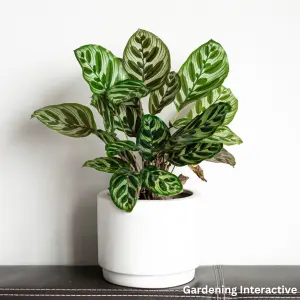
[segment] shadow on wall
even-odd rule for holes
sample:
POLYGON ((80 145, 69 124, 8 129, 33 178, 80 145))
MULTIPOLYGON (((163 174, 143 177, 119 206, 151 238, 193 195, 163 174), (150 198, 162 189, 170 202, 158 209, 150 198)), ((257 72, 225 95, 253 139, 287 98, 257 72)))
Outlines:
MULTIPOLYGON (((32 205, 37 205, 37 215, 32 216, 41 219, 41 227, 48 236, 43 238, 51 249, 51 262, 63 264, 97 264, 97 223, 96 196, 98 192, 108 187, 109 175, 87 168, 80 168, 86 160, 105 155, 104 144, 95 136, 79 139, 71 138, 60 135, 47 128, 38 121, 30 120, 30 116, 34 110, 48 105, 66 102, 77 102, 89 106, 91 94, 82 81, 81 76, 76 78, 60 87, 56 87, 32 103, 32 107, 27 106, 26 111, 18 112, 13 120, 13 131, 10 136, 11 140, 7 141, 8 153, 11 158, 18 157, 23 160, 21 166, 23 174, 29 174, 25 184, 31 185, 24 197, 30 199, 32 205), (34 194, 29 194, 29 191, 34 191, 34 194)), ((93 110, 98 127, 102 124, 95 110, 93 110)), ((43 259, 43 253, 41 249, 39 255, 42 261, 48 261, 48 258, 43 259)), ((12 175, 20 176, 15 168, 12 175)))

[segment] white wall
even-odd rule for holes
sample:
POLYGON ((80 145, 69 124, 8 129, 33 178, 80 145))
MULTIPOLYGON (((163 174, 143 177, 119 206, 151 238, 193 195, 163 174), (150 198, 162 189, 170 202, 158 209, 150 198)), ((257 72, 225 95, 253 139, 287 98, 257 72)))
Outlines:
MULTIPOLYGON (((237 164, 235 169, 228 166, 203 163, 208 183, 199 182, 194 176, 190 183, 203 191, 203 210, 198 212, 203 224, 196 237, 204 240, 201 255, 204 264, 300 264, 299 205, 300 198, 299 179, 300 162, 298 155, 300 145, 299 136, 300 24, 300 0, 247 0, 209 1, 197 0, 165 1, 159 0, 143 1, 139 0, 111 1, 8 0, 1 1, 0 22, 0 88, 1 129, 0 206, 0 264, 96 264, 96 193, 108 186, 109 175, 80 167, 85 160, 104 155, 103 144, 95 137, 76 139, 68 138, 51 131, 36 120, 29 120, 33 110, 51 104, 70 102, 89 103, 90 92, 87 84, 82 80, 79 66, 72 52, 75 48, 88 43, 100 44, 120 56, 129 36, 139 28, 150 30, 162 38, 171 50, 173 70, 177 70, 192 50, 212 38, 221 43, 228 53, 231 70, 225 85, 231 88, 239 100, 240 110, 230 127, 244 139, 244 144, 229 149, 236 156, 237 164)), ((164 117, 172 116, 174 111, 166 110, 164 117)))

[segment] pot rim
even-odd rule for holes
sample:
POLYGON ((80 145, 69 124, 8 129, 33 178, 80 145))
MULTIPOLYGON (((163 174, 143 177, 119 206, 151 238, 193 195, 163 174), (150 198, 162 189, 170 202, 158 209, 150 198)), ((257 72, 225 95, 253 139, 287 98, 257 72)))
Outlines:
MULTIPOLYGON (((181 198, 168 199, 152 200, 154 199, 149 200, 145 199, 137 199, 140 200, 139 203, 162 203, 171 202, 169 203, 185 201, 189 199, 191 200, 192 199, 200 197, 201 195, 202 194, 197 191, 193 191, 189 189, 184 189, 183 192, 186 192, 191 193, 191 194, 181 198)), ((107 189, 105 189, 97 194, 97 199, 106 200, 112 201, 111 200, 111 198, 109 194, 109 190, 107 189)))

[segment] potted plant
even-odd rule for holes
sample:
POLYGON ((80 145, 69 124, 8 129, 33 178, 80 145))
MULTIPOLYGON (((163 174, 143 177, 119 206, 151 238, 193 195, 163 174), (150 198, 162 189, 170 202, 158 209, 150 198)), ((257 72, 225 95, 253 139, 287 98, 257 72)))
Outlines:
POLYGON ((92 92, 91 104, 103 118, 104 130, 97 128, 91 109, 83 105, 72 103, 47 106, 37 110, 32 115, 48 127, 70 137, 83 137, 94 134, 104 142, 107 155, 87 161, 83 165, 103 172, 112 173, 109 189, 98 194, 98 249, 99 263, 102 267, 104 276, 107 280, 120 285, 149 288, 160 288, 183 284, 193 279, 200 255, 197 234, 199 230, 197 222, 201 208, 201 202, 197 187, 190 191, 182 189, 186 176, 177 176, 172 173, 175 166, 189 166, 201 179, 205 180, 200 164, 204 160, 213 162, 224 163, 234 166, 236 159, 222 146, 242 143, 241 139, 227 127, 235 116, 239 103, 230 90, 222 85, 229 71, 227 55, 220 44, 211 40, 197 48, 187 59, 177 73, 171 70, 170 53, 163 41, 147 30, 138 30, 129 39, 122 58, 117 57, 103 47, 96 45, 85 45, 75 50, 75 55, 82 69, 82 73, 92 92), (172 121, 166 123, 156 115, 173 102, 178 112, 172 121), (143 108, 144 98, 149 95, 149 114, 144 114, 143 108), (184 107, 187 113, 184 117, 178 118, 184 107), (116 136, 121 132, 122 138, 116 136))

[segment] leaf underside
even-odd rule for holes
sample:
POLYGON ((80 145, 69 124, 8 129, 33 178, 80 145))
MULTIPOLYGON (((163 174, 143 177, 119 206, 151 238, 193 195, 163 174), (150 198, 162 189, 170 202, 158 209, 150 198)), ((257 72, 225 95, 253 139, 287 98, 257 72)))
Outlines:
POLYGON ((217 163, 223 163, 231 165, 233 167, 235 166, 236 162, 234 156, 230 153, 224 148, 222 148, 221 151, 214 155, 212 158, 208 159, 207 160, 207 161, 217 163))

